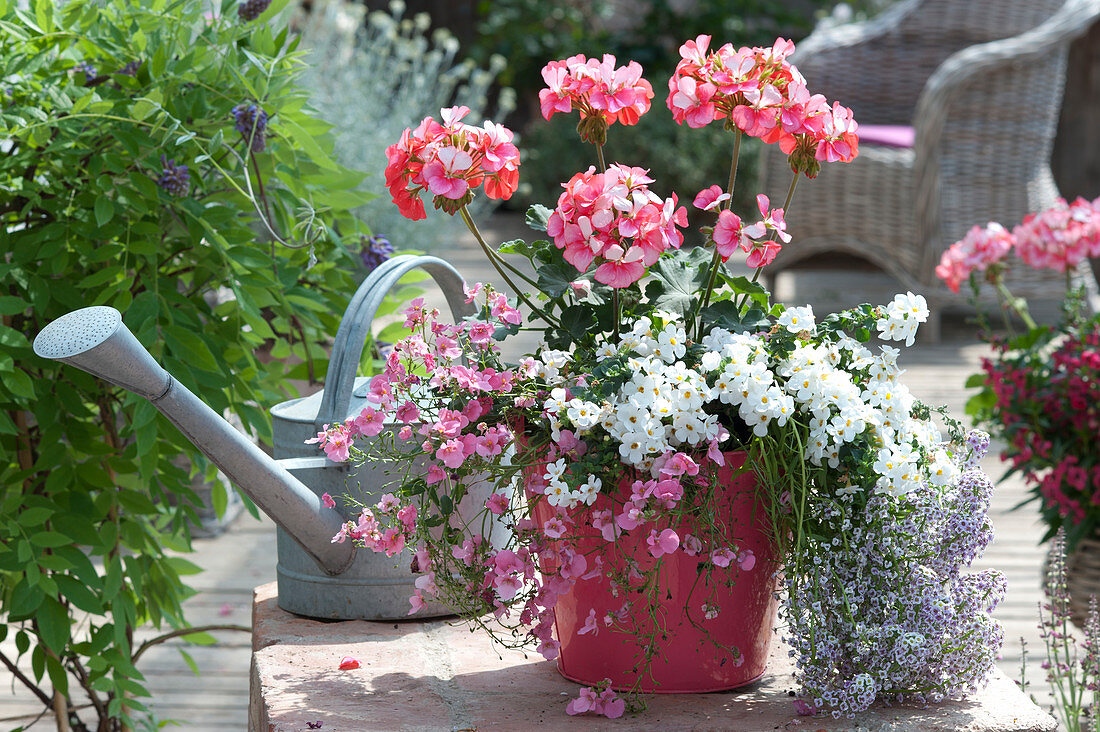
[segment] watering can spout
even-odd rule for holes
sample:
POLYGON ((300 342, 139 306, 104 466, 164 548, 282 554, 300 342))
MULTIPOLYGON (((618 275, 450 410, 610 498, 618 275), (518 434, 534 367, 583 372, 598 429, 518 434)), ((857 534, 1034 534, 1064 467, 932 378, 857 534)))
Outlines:
POLYGON ((36 337, 33 346, 36 355, 67 363, 146 398, 305 550, 327 574, 339 574, 350 566, 355 550, 350 542, 332 543, 331 538, 338 533, 343 519, 336 511, 324 507, 319 497, 165 371, 129 331, 116 308, 95 306, 71 312, 47 325, 36 337))

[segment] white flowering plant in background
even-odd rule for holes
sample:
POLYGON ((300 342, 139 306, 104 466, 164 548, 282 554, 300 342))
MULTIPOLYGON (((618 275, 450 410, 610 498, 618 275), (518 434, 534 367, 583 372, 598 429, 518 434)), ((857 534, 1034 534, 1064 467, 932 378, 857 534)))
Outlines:
MULTIPOLYGON (((700 594, 674 613, 707 633, 738 622, 737 611, 716 601, 721 590, 756 572, 776 573, 782 598, 781 630, 796 656, 800 712, 851 715, 877 701, 926 703, 963 696, 988 680, 1004 634, 989 614, 1006 592, 1001 574, 965 571, 990 540, 989 481, 976 465, 989 440, 942 415, 946 436, 900 379, 898 343, 910 347, 929 312, 923 296, 904 292, 883 306, 864 305, 819 319, 811 308, 778 305, 757 278, 790 239, 783 221, 799 178, 815 178, 822 164, 850 161, 858 152, 857 126, 847 109, 808 92, 805 79, 786 60, 794 45, 779 39, 772 48, 709 49, 709 36, 684 43, 666 103, 677 122, 696 128, 721 120, 734 139, 729 183, 699 191, 692 203, 711 218, 702 248, 681 247, 687 218, 676 194, 659 195, 647 169, 604 160, 608 129, 648 113, 653 91, 638 65, 578 56, 546 65, 543 116, 579 110, 578 131, 598 163, 568 180, 555 208, 532 207, 527 222, 546 238, 489 246, 467 207, 481 188, 489 198, 508 198, 518 185, 519 159, 510 130, 494 124, 468 125, 464 108, 449 108, 403 132, 387 150, 386 183, 399 210, 413 221, 426 217, 425 203, 462 218, 516 298, 479 283, 466 292, 477 313, 451 325, 416 300, 404 311, 410 336, 398 342, 370 389, 372 405, 344 424, 329 426, 313 439, 332 459, 392 463, 394 484, 334 538, 393 555, 409 545, 415 552, 413 614, 435 596, 512 647, 531 647, 552 660, 564 640, 553 635, 555 605, 583 581, 606 581, 621 607, 592 609, 577 634, 590 642, 599 632, 624 632, 636 643, 640 679, 652 665, 661 633, 677 618, 656 617, 665 560, 692 557, 700 594), (759 194, 760 220, 745 224, 729 208, 743 134, 779 145, 788 153, 794 178, 781 208, 759 194), (737 453, 756 478, 758 516, 770 533, 770 557, 759 556, 742 542, 718 476, 737 453), (523 328, 539 330, 543 344, 515 364, 504 361, 498 344, 523 328), (490 485, 490 497, 472 513, 459 508, 473 485, 490 485), (738 277, 726 263, 742 254, 754 275, 738 277)), ((596 685, 569 703, 568 713, 623 714, 624 704, 607 685, 596 685)), ((723 662, 742 663, 742 649, 714 643, 723 662)))

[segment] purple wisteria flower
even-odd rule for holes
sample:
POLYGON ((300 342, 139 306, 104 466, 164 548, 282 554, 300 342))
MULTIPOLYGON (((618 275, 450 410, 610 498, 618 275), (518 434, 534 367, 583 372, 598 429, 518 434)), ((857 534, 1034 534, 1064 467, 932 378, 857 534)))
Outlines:
POLYGON ((247 142, 251 138, 251 152, 256 153, 263 152, 266 148, 266 133, 268 118, 267 113, 255 103, 245 102, 234 107, 232 111, 235 122, 235 128, 247 142))
POLYGON ((365 268, 368 273, 372 271, 379 266, 393 255, 395 250, 389 240, 381 236, 376 235, 369 238, 361 237, 362 250, 360 256, 362 262, 365 268))
POLYGON ((98 71, 96 67, 86 61, 81 61, 72 69, 77 73, 83 73, 85 77, 85 85, 92 83, 98 76, 98 71))
POLYGON ((161 159, 163 171, 157 180, 158 185, 171 195, 182 197, 189 193, 190 177, 188 166, 176 164, 174 159, 167 159, 162 154, 161 159))
POLYGON ((238 6, 238 15, 241 21, 246 22, 251 22, 257 18, 270 6, 271 0, 247 0, 238 6))
POLYGON ((116 73, 127 76, 135 77, 143 62, 142 60, 134 60, 129 62, 119 69, 116 73))

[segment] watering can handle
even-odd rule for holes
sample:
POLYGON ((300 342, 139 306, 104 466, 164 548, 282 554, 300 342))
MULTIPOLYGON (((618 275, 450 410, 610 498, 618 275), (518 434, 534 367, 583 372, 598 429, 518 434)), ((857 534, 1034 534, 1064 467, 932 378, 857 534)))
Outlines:
POLYGON ((475 305, 465 302, 464 281, 455 268, 440 258, 424 255, 399 255, 384 262, 370 273, 357 290, 350 302, 341 321, 335 340, 322 398, 315 425, 319 431, 326 424, 341 422, 346 418, 362 353, 375 315, 388 293, 406 273, 419 267, 428 272, 442 290, 456 322, 476 311, 475 305))

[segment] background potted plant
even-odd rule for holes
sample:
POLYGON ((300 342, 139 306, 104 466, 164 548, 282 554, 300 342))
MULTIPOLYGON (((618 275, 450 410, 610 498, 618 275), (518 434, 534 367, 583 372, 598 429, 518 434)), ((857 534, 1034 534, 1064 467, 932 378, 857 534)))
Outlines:
POLYGON ((871 334, 910 345, 928 312, 922 297, 907 292, 885 307, 862 306, 817 322, 810 308, 784 308, 755 280, 787 239, 783 217, 800 176, 814 177, 823 162, 849 160, 857 154, 856 125, 847 109, 813 95, 787 57, 794 45, 782 40, 767 48, 716 48, 702 36, 685 43, 665 101, 677 121, 696 129, 720 120, 734 138, 729 183, 703 189, 692 203, 710 219, 703 248, 681 248, 686 212, 675 195, 659 196, 647 170, 604 160, 609 126, 634 123, 648 110, 653 92, 637 64, 575 56, 544 67, 543 116, 579 110, 578 131, 599 164, 571 177, 553 210, 534 206, 527 221, 548 239, 490 247, 464 207, 480 185, 490 197, 507 198, 517 186, 519 160, 508 130, 489 122, 479 128, 463 124, 464 109, 451 108, 411 129, 388 151, 387 183, 396 204, 410 219, 426 216, 421 194, 446 213, 461 215, 518 301, 480 283, 467 290, 479 311, 465 322, 445 324, 419 300, 404 310, 410 335, 398 342, 371 388, 373 406, 349 422, 328 427, 313 440, 334 460, 389 461, 393 490, 333 537, 389 553, 416 546, 414 613, 428 595, 439 596, 508 646, 534 647, 569 676, 589 684, 566 710, 618 716, 625 708, 615 691, 653 691, 688 666, 705 667, 694 691, 737 686, 762 674, 778 564, 783 564, 783 612, 803 688, 800 710, 853 714, 882 697, 934 701, 963 694, 987 679, 1003 638, 990 612, 1006 591, 999 572, 963 573, 992 537, 987 512, 991 484, 976 466, 989 441, 977 433, 947 441, 900 382, 896 348, 867 349, 871 334), (757 136, 788 151, 794 176, 782 209, 758 195, 759 220, 745 225, 729 208, 742 136, 757 136), (520 330, 537 322, 544 343, 516 364, 502 360, 497 342, 520 330), (494 490, 474 518, 455 519, 472 483, 488 481, 494 490), (739 250, 755 276, 736 277, 725 264, 739 250), (513 531, 505 544, 492 539, 497 524, 513 531), (532 269, 515 267, 504 255, 523 255, 532 269), (625 642, 625 652, 609 652, 608 637, 625 642))
POLYGON ((1083 623, 1089 596, 1100 590, 1100 539, 1096 536, 1100 514, 1100 457, 1096 449, 1100 422, 1100 315, 1088 312, 1088 289, 1073 282, 1074 267, 1089 257, 1100 256, 1100 216, 1094 204, 1080 198, 1070 204, 1060 198, 1049 210, 1030 215, 1010 232, 997 223, 974 227, 964 238, 945 252, 936 273, 955 291, 967 280, 977 296, 984 282, 996 290, 1006 336, 990 336, 991 326, 983 313, 979 321, 994 353, 982 361, 982 372, 969 377, 967 385, 981 390, 968 401, 966 412, 1005 444, 1000 457, 1009 464, 1008 474, 1019 472, 1030 487, 1047 530, 1044 541, 1065 529, 1066 562, 1075 619, 1083 623), (1003 283, 1006 269, 1020 266, 1055 269, 1066 274, 1066 295, 1055 324, 1038 324, 1032 317, 1026 300, 1014 296, 1003 283))

